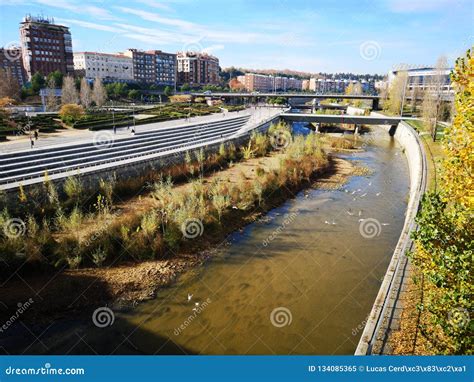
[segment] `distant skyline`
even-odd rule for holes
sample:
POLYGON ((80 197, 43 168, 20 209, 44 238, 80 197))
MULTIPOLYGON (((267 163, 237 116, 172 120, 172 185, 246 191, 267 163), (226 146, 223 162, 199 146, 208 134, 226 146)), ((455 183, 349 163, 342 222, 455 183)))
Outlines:
POLYGON ((256 69, 287 69, 310 72, 342 72, 386 74, 393 66, 402 63, 418 65, 434 65, 440 55, 447 55, 450 65, 473 44, 473 2, 469 0, 417 0, 343 1, 263 0, 259 1, 163 0, 110 1, 104 0, 0 0, 1 10, 0 43, 4 47, 19 41, 18 25, 26 14, 54 17, 56 23, 71 27, 74 51, 96 51, 111 53, 122 51, 128 48, 159 49, 170 52, 182 50, 204 50, 219 57, 221 67, 235 66, 256 69))

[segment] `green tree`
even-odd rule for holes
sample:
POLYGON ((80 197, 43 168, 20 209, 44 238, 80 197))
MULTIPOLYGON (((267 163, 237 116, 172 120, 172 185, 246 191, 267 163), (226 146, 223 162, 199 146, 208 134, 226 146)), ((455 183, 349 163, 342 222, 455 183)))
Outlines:
POLYGON ((184 92, 189 91, 191 88, 189 84, 186 83, 184 84, 180 87, 180 89, 183 93, 184 92))
POLYGON ((131 99, 137 99, 139 98, 141 94, 138 90, 133 89, 128 91, 128 98, 131 99))
POLYGON ((166 95, 168 97, 173 94, 173 91, 171 87, 170 86, 166 86, 164 89, 164 95, 166 95))
POLYGON ((63 78, 63 74, 58 70, 55 71, 50 73, 47 77, 47 82, 48 84, 52 84, 51 79, 55 82, 54 83, 55 88, 61 88, 62 86, 63 78))
POLYGON ((43 76, 40 72, 36 72, 32 77, 31 80, 31 84, 34 94, 38 94, 40 90, 40 89, 44 88, 45 84, 45 80, 43 76))

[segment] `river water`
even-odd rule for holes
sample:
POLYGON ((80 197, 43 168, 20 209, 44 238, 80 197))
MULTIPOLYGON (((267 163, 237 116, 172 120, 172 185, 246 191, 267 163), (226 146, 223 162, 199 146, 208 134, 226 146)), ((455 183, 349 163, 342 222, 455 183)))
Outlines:
POLYGON ((219 249, 217 255, 205 265, 184 275, 172 286, 161 290, 155 298, 125 313, 116 314, 114 325, 100 330, 92 325, 78 338, 74 336, 54 349, 57 353, 153 354, 353 354, 367 316, 370 311, 402 228, 409 189, 409 178, 406 159, 400 148, 386 132, 376 128, 361 139, 370 143, 364 152, 340 156, 364 165, 373 171, 372 175, 352 177, 341 189, 331 191, 314 189, 302 191, 296 197, 268 213, 265 217, 232 235, 229 244, 219 249))

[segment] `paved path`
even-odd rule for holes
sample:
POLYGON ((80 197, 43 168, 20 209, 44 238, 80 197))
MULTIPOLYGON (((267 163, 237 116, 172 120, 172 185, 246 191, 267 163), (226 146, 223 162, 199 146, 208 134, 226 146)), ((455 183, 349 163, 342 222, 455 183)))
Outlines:
MULTIPOLYGON (((0 143, 0 154, 19 151, 34 150, 38 148, 44 148, 52 146, 60 146, 90 142, 92 142, 97 132, 86 130, 80 130, 71 129, 59 131, 54 133, 40 134, 39 140, 35 141, 33 150, 30 146, 29 136, 13 137, 9 141, 0 143)), ((225 116, 221 113, 204 116, 190 118, 189 120, 181 119, 173 120, 162 122, 139 125, 135 129, 137 134, 144 131, 155 130, 169 127, 180 126, 187 124, 212 122, 213 121, 224 120, 228 118, 234 118, 238 116, 251 115, 251 122, 255 122, 260 119, 265 119, 276 113, 277 109, 267 108, 251 108, 237 112, 226 112, 225 116)), ((117 128, 117 138, 131 136, 131 131, 125 127, 117 128)), ((112 131, 110 129, 105 131, 112 131)))

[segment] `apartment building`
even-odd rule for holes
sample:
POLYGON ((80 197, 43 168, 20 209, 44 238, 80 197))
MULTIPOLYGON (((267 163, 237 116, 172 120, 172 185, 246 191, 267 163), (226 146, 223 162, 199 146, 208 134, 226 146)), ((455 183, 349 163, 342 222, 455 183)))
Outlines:
POLYGON ((155 50, 143 51, 135 49, 129 49, 122 54, 132 59, 132 67, 133 79, 138 82, 163 86, 175 86, 176 80, 176 55, 171 53, 167 53, 160 50, 155 50))
POLYGON ((121 54, 111 54, 95 52, 74 52, 73 59, 74 63, 74 67, 76 74, 83 76, 88 79, 94 79, 97 77, 105 81, 120 81, 127 82, 133 80, 133 62, 131 58, 121 54))
POLYGON ((0 68, 6 70, 10 70, 13 76, 18 82, 19 85, 22 86, 26 83, 26 74, 23 65, 22 56, 22 52, 21 48, 17 47, 13 47, 8 49, 0 48, 0 68))
POLYGON ((192 52, 177 52, 177 63, 178 83, 183 84, 187 83, 191 86, 214 85, 219 84, 219 59, 216 57, 206 53, 192 52))
POLYGON ((302 86, 302 82, 300 79, 284 77, 267 75, 251 73, 245 73, 247 74, 238 77, 239 82, 241 82, 245 87, 247 91, 261 91, 265 92, 280 91, 297 90, 301 90, 302 86))
POLYGON ((42 75, 46 75, 57 70, 66 75, 74 72, 72 44, 71 34, 68 27, 55 24, 53 19, 38 17, 26 16, 20 24, 20 36, 22 51, 22 59, 27 78, 29 81, 34 73, 40 72, 42 75))

